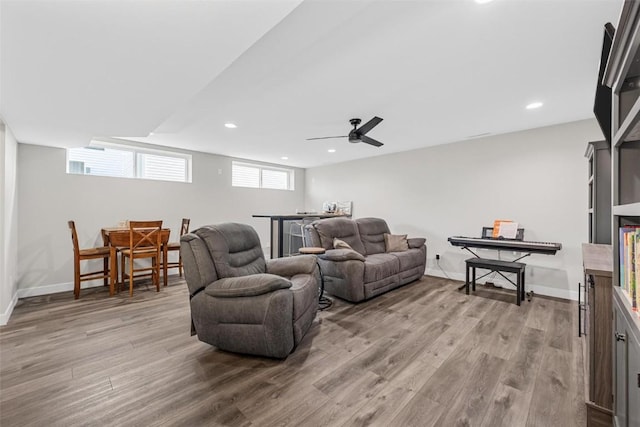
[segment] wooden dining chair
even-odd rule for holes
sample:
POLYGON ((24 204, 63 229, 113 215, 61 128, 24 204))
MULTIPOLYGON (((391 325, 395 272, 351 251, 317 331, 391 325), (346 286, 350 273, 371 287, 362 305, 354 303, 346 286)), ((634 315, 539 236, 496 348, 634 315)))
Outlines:
MULTIPOLYGON (((180 252, 180 242, 179 240, 176 242, 169 242, 167 245, 167 252, 178 251, 178 261, 174 262, 169 262, 168 259, 166 260, 167 268, 178 268, 180 277, 182 277, 183 273, 183 267, 182 258, 180 252)), ((190 219, 184 217, 182 220, 180 232, 180 237, 189 232, 190 219)))
POLYGON ((160 289, 160 269, 162 264, 161 253, 161 240, 162 220, 157 221, 129 221, 129 247, 121 249, 121 268, 122 272, 121 283, 128 279, 129 285, 130 296, 133 296, 133 287, 134 277, 151 277, 158 293, 160 289), (136 267, 135 262, 138 259, 151 259, 151 266, 136 267), (126 264, 128 259, 128 269, 126 264), (143 273, 137 275, 134 273, 143 273))
POLYGON ((71 231, 74 254, 74 298, 78 299, 80 295, 81 282, 93 280, 103 279, 105 287, 108 285, 109 273, 109 260, 110 252, 108 246, 80 249, 74 220, 67 223, 71 231), (100 259, 103 258, 103 270, 81 273, 80 261, 100 259))

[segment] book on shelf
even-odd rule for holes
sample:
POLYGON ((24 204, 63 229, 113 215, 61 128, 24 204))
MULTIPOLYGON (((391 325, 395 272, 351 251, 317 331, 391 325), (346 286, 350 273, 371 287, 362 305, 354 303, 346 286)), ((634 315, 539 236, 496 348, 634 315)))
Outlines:
POLYGON ((637 311, 640 301, 640 280, 637 278, 640 273, 640 228, 637 228, 635 235, 635 256, 634 260, 635 272, 635 298, 632 298, 632 305, 637 311))
POLYGON ((619 228, 619 267, 620 287, 629 298, 633 310, 637 311, 640 300, 640 295, 638 275, 640 274, 640 226, 625 226, 619 228))

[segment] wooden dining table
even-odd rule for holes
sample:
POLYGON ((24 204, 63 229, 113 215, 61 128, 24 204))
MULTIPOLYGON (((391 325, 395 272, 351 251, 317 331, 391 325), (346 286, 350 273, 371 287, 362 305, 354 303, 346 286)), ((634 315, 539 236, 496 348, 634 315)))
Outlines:
MULTIPOLYGON (((128 227, 106 227, 101 230, 105 246, 110 247, 110 261, 111 259, 109 289, 110 296, 113 296, 115 292, 115 287, 118 283, 118 272, 117 253, 118 249, 128 248, 130 244, 130 231, 128 227)), ((167 248, 171 229, 163 228, 160 233, 161 243, 163 274, 163 283, 166 287, 168 283, 167 272, 167 261, 168 252, 167 248)))

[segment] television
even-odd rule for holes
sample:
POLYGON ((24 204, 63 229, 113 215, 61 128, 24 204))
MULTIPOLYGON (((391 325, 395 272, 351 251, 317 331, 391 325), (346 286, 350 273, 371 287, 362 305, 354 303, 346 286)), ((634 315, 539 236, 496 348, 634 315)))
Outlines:
POLYGON ((593 111, 606 140, 611 144, 611 117, 612 113, 611 108, 612 98, 611 89, 603 84, 603 78, 612 44, 615 30, 611 23, 606 23, 604 27, 604 33, 600 63, 593 111))

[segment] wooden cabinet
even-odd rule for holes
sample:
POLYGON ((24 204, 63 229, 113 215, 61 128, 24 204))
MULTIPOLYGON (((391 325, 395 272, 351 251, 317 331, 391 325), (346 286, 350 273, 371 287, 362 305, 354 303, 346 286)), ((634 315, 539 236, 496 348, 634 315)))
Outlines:
POLYGON ((620 289, 616 288, 614 292, 614 315, 613 319, 614 343, 613 359, 614 363, 614 390, 615 394, 614 419, 616 427, 640 427, 640 323, 637 316, 632 312, 627 298, 620 289))
POLYGON ((612 334, 612 249, 610 245, 596 244, 582 244, 582 253, 586 287, 585 314, 585 333, 584 350, 585 384, 587 408, 587 426, 611 426, 612 420, 612 354, 611 350, 612 334))
POLYGON ((627 274, 621 279, 621 271, 627 271, 628 257, 622 256, 626 251, 621 249, 620 228, 640 226, 640 7, 640 0, 625 0, 621 12, 603 79, 604 84, 612 89, 611 155, 612 161, 612 220, 613 274, 613 318, 612 361, 614 385, 614 425, 618 427, 640 427, 640 395, 639 391, 640 357, 638 342, 640 335, 640 318, 632 306, 632 285, 625 279, 632 276, 627 274))
POLYGON ((588 211, 589 233, 589 243, 611 244, 611 159, 610 146, 607 141, 596 141, 588 144, 585 156, 588 160, 589 168, 588 184, 589 190, 588 211))

